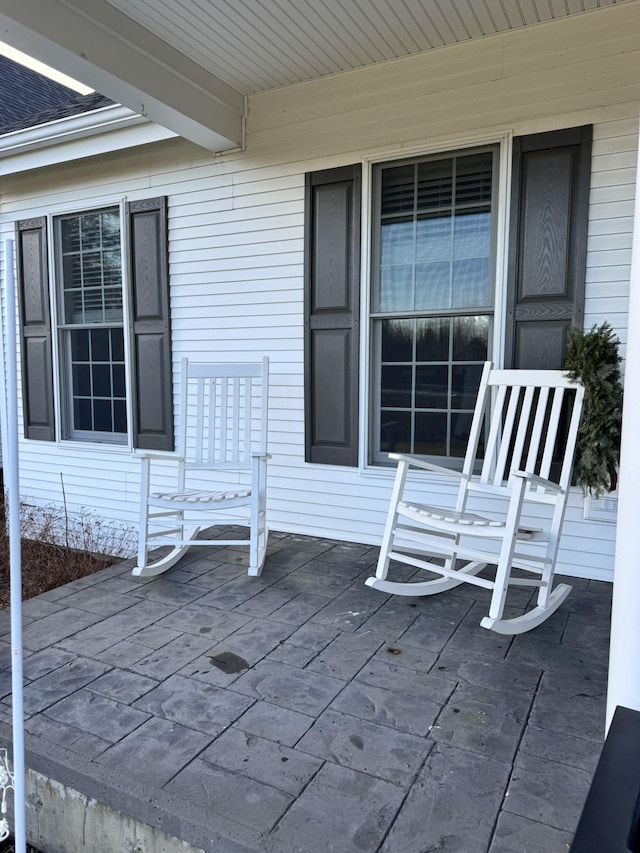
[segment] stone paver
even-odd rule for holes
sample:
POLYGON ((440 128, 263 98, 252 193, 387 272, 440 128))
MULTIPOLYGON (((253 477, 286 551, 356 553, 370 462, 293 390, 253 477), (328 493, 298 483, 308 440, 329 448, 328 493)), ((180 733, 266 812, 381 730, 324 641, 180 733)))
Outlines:
POLYGON ((284 745, 235 728, 230 728, 216 739, 213 745, 204 751, 201 757, 214 765, 240 774, 272 786, 293 795, 298 795, 322 766, 323 762, 299 750, 292 749, 284 745))
POLYGON ((532 699, 523 695, 502 693, 461 683, 455 690, 433 729, 432 736, 437 742, 443 742, 506 762, 512 761, 521 738, 532 699))
POLYGON ((341 765, 405 786, 410 785, 429 751, 430 745, 425 739, 414 735, 392 731, 388 727, 368 722, 330 710, 322 714, 314 725, 298 744, 298 748, 341 765))
POLYGON ((505 812, 501 812, 489 853, 534 853, 568 853, 572 837, 572 833, 565 832, 531 820, 505 812))
MULTIPOLYGON (((134 579, 128 565, 115 566, 26 603, 24 669, 27 748, 78 762, 83 774, 127 780, 147 803, 164 798, 166 813, 158 820, 188 834, 183 814, 200 808, 213 839, 207 852, 337 853, 567 853, 603 742, 611 587, 580 579, 560 611, 533 632, 515 638, 491 634, 479 626, 489 600, 485 590, 464 585, 437 597, 396 598, 365 588, 364 579, 374 571, 377 549, 330 540, 273 533, 262 577, 246 577, 246 551, 235 548, 193 550, 163 578, 134 579)), ((8 612, 1 611, 0 624, 0 735, 10 740, 11 692, 8 612)), ((509 613, 521 612, 532 592, 522 588, 508 599, 509 613)), ((409 566, 398 571, 409 580, 414 572, 409 566)))
POLYGON ((270 786, 224 770, 216 768, 208 762, 198 758, 188 764, 165 788, 171 795, 194 801, 212 813, 265 833, 271 830, 293 801, 293 797, 270 786))
POLYGON ((315 721, 315 717, 275 705, 265 701, 260 701, 253 704, 233 725, 244 731, 290 746, 294 746, 312 725, 315 721))
POLYGON ((441 710, 441 704, 411 695, 403 695, 391 690, 354 681, 348 684, 332 706, 335 710, 413 734, 425 737, 441 710))
POLYGON ((194 759, 211 741, 210 737, 202 733, 170 721, 153 717, 98 756, 98 762, 114 768, 127 767, 129 773, 146 782, 161 786, 174 777, 180 770, 194 759))
POLYGON ((588 791, 591 775, 584 771, 555 762, 540 759, 523 753, 515 762, 504 809, 509 812, 538 821, 561 830, 572 831, 577 823, 588 791))
POLYGON ((503 798, 510 770, 510 765, 443 744, 434 748, 400 812, 382 849, 386 853, 421 853, 432 850, 448 850, 469 853, 485 853, 490 842, 496 812, 503 798))
POLYGON ((145 712, 159 716, 213 735, 220 733, 253 704, 251 700, 236 693, 226 692, 215 687, 178 675, 174 675, 136 701, 134 707, 145 712))
POLYGON ((271 851, 300 851, 306 853, 317 853, 324 850, 333 853, 362 853, 366 851, 376 850, 402 801, 403 791, 398 787, 365 774, 327 763, 288 811, 277 827, 267 848, 271 851))

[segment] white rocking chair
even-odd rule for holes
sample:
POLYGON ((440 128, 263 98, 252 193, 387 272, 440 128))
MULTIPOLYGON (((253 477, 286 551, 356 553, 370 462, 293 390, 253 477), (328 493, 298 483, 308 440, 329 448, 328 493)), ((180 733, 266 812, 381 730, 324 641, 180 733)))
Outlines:
POLYGON ((479 624, 500 634, 521 634, 539 625, 559 607, 572 588, 564 583, 553 588, 554 571, 571 478, 571 472, 584 395, 583 387, 567 379, 561 371, 494 370, 488 361, 483 370, 465 458, 461 472, 435 465, 421 459, 401 454, 389 454, 398 464, 376 575, 367 579, 366 585, 387 593, 411 596, 437 594, 466 582, 492 590, 489 614, 479 624), (457 502, 450 509, 424 505, 415 496, 418 482, 407 478, 412 467, 431 472, 436 479, 435 492, 445 478, 459 480, 457 502), (523 615, 506 619, 503 615, 509 585, 538 587, 537 604, 523 615), (429 572, 430 578, 421 582, 394 582, 386 579, 391 560, 429 572), (559 444, 562 456, 557 477, 552 474, 559 444), (490 579, 477 575, 488 566, 496 567, 490 579))
MULTIPOLYGON (((181 426, 178 454, 145 452, 138 454, 142 460, 141 505, 138 558, 138 564, 133 571, 134 576, 155 576, 174 566, 191 546, 247 546, 249 550, 249 575, 258 576, 262 570, 267 544, 266 503, 268 360, 266 356, 260 363, 234 364, 215 364, 193 363, 183 358, 181 368, 181 426), (151 462, 177 463, 177 475, 174 487, 150 491, 151 462), (249 539, 197 539, 201 530, 213 525, 243 524, 249 527, 249 539), (149 546, 172 545, 167 555, 149 563, 149 546), (189 407, 193 408, 194 416, 189 417, 189 407)), ((160 473, 166 479, 166 467, 160 473)))

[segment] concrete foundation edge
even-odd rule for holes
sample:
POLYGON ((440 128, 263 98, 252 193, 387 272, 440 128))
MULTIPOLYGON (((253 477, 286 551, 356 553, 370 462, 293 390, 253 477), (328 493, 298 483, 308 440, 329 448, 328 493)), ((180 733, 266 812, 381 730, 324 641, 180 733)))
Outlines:
MULTIPOLYGON (((28 841, 44 853, 131 853, 250 853, 260 849, 260 837, 253 829, 224 821, 223 817, 183 801, 174 802, 173 798, 138 782, 124 771, 118 774, 64 748, 27 734, 25 738, 26 788, 26 821, 28 841)), ((0 720, 0 745, 12 751, 12 727, 0 720)), ((10 822, 12 826, 12 798, 9 796, 10 822)))

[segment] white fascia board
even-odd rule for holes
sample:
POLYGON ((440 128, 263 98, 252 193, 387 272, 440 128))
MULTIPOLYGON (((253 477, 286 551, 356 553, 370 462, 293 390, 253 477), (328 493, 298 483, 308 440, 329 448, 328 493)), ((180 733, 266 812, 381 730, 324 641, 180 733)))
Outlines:
POLYGON ((0 175, 14 174, 50 165, 71 161, 176 137, 178 134, 159 125, 152 123, 122 106, 114 105, 94 111, 9 133, 0 136, 0 175))
POLYGON ((0 35, 4 42, 43 61, 139 114, 212 151, 218 152, 241 146, 246 99, 243 95, 103 0, 94 0, 88 5, 85 0, 2 0, 0 15, 0 35))

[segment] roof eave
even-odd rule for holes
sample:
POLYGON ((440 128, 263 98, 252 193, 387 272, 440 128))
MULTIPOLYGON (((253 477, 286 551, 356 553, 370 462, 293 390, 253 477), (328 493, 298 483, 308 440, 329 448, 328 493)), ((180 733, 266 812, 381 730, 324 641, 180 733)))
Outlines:
POLYGON ((47 122, 0 135, 0 175, 25 171, 38 167, 71 160, 175 137, 176 133, 152 122, 129 109, 120 105, 110 105, 96 110, 47 122), (87 144, 87 140, 94 140, 92 145, 87 144), (37 157, 28 156, 37 151, 37 157), (43 156, 44 151, 48 151, 48 156, 43 156))

